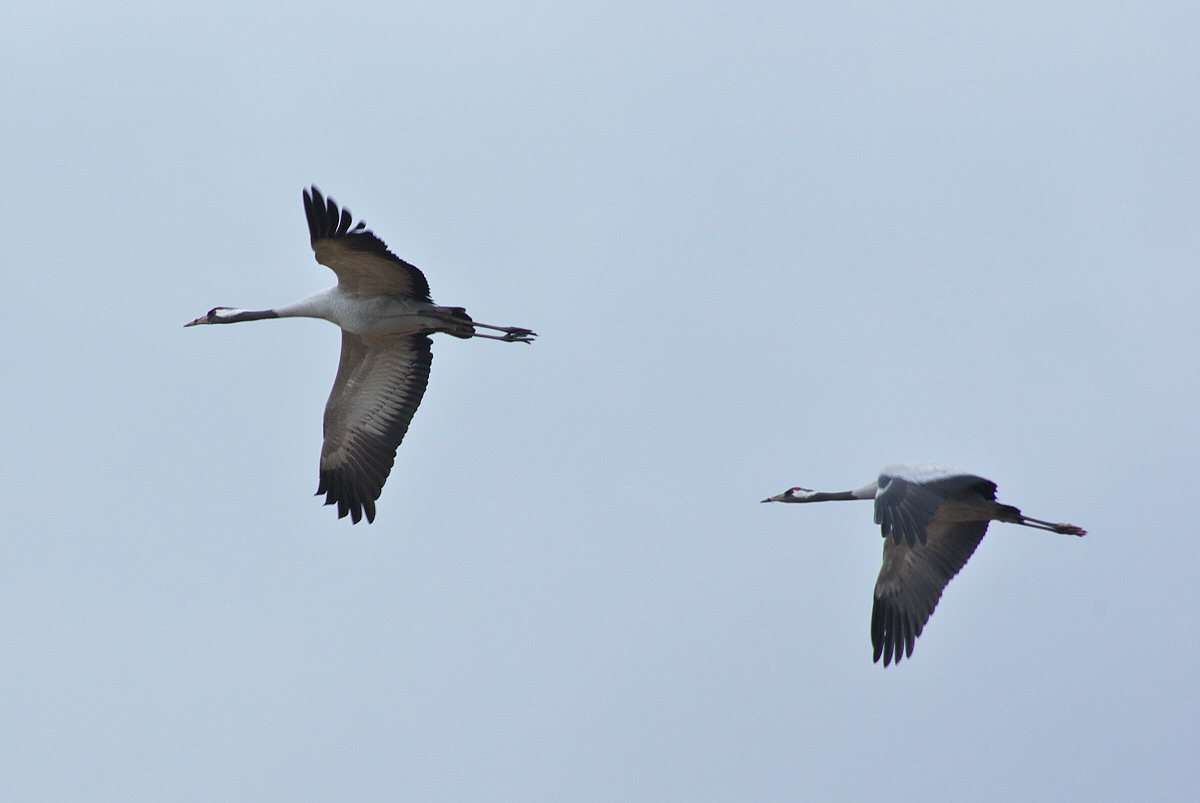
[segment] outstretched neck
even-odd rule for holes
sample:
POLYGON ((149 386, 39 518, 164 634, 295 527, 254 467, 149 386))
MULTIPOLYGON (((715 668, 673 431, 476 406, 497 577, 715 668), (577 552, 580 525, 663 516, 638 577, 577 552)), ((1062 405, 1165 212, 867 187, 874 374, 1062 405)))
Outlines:
POLYGON ((874 499, 878 490, 878 482, 873 482, 868 485, 851 491, 833 492, 821 492, 811 491, 796 495, 792 501, 801 502, 845 501, 874 499))
POLYGON ((224 307, 218 307, 212 309, 205 315, 184 325, 188 327, 205 324, 223 324, 254 320, 257 320, 280 317, 275 310, 265 310, 255 311, 224 307))
POLYGON ((214 318, 209 322, 214 323, 229 323, 258 320, 277 318, 281 316, 274 310, 232 310, 214 318))
POLYGON ((781 494, 761 501, 770 502, 803 503, 829 501, 845 501, 873 499, 877 493, 878 487, 876 482, 853 491, 833 492, 821 492, 797 487, 789 489, 781 494))
POLYGON ((811 502, 834 501, 842 501, 860 499, 861 497, 855 496, 853 491, 845 491, 841 492, 813 492, 805 498, 795 500, 798 501, 811 502))
POLYGON ((184 325, 191 326, 203 324, 224 324, 248 321, 289 317, 307 317, 324 319, 340 324, 336 312, 335 287, 314 294, 298 302, 277 308, 264 310, 248 310, 226 307, 215 307, 204 316, 184 325))

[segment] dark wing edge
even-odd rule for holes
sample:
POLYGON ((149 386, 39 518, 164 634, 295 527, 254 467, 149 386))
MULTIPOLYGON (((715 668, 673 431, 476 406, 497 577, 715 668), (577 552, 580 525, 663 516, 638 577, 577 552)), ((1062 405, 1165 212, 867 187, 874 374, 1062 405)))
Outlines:
POLYGON ((934 610, 945 587, 967 562, 986 533, 988 521, 944 523, 940 521, 930 525, 926 543, 911 546, 889 540, 884 541, 883 563, 874 591, 871 630, 874 663, 882 657, 885 668, 894 660, 898 663, 904 657, 911 657, 915 642, 934 610))
POLYGON ((882 536, 886 539, 890 536, 895 543, 907 542, 909 546, 926 543, 927 534, 926 529, 944 500, 956 493, 969 489, 977 490, 984 498, 995 500, 996 485, 989 480, 973 475, 960 474, 925 482, 915 482, 892 476, 875 498, 875 523, 881 525, 882 536))
MULTIPOLYGON (((420 270, 393 254, 382 240, 365 227, 365 222, 360 221, 354 226, 352 213, 346 207, 340 209, 332 198, 326 198, 314 184, 310 189, 302 191, 312 247, 316 251, 319 243, 324 241, 335 242, 341 249, 371 254, 386 260, 405 275, 409 287, 408 294, 422 301, 431 302, 430 291, 427 281, 420 270)), ((337 272, 338 265, 327 265, 337 272)))
POLYGON ((427 335, 385 336, 366 337, 343 332, 342 354, 338 372, 324 415, 324 440, 321 457, 318 495, 326 494, 325 505, 337 504, 339 519, 349 515, 357 524, 364 515, 369 523, 375 519, 375 504, 394 464, 395 455, 425 392, 432 360, 431 341, 427 335))

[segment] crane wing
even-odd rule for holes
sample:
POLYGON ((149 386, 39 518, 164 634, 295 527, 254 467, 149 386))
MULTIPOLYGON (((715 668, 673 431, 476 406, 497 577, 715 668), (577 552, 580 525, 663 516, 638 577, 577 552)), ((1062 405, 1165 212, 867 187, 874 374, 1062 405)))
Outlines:
POLYGON ((916 640, 934 610, 944 588, 967 562, 986 532, 988 521, 947 522, 938 520, 928 524, 926 542, 911 545, 889 539, 884 540, 883 564, 875 586, 871 626, 874 661, 878 662, 882 653, 885 667, 894 659, 898 662, 904 657, 910 657, 916 640))
POLYGON ((917 480, 884 473, 879 476, 879 487, 875 499, 875 523, 880 524, 884 539, 891 536, 896 544, 906 541, 909 546, 926 542, 928 525, 946 498, 968 489, 974 489, 986 498, 994 500, 996 487, 994 483, 978 476, 966 474, 953 474, 926 480, 917 480))
POLYGON ((375 505, 394 462, 395 455, 426 388, 432 359, 430 338, 425 335, 378 335, 360 336, 343 331, 341 358, 337 375, 324 413, 324 440, 320 462, 320 481, 317 494, 326 493, 326 504, 337 504, 339 518, 350 514, 355 524, 365 515, 369 523, 375 518, 375 505))
POLYGON ((367 294, 396 295, 431 302, 428 283, 420 270, 391 253, 383 242, 360 222, 352 227, 353 219, 348 208, 339 209, 332 198, 326 199, 315 186, 303 193, 312 246, 317 261, 333 270, 337 276, 339 285, 349 291, 367 294))

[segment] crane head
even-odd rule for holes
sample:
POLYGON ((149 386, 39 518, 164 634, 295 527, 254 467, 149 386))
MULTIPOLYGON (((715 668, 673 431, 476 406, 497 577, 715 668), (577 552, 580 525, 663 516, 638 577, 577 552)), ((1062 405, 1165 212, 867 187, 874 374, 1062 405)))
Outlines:
POLYGON ((213 324, 225 322, 224 318, 229 317, 223 313, 235 309, 227 307, 215 307, 203 316, 185 324, 185 328, 192 326, 204 324, 213 324))
POLYGON ((796 503, 809 501, 809 499, 815 492, 810 489, 806 489, 798 487, 793 487, 778 495, 760 501, 764 503, 769 502, 791 502, 796 503))

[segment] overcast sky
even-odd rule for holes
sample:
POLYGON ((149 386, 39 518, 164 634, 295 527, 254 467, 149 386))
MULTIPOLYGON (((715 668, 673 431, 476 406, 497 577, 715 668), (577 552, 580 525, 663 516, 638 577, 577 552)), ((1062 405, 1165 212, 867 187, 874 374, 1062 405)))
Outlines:
POLYGON ((0 797, 6 800, 287 801, 1184 800, 1200 794, 1200 615, 1195 487, 1200 465, 1200 7, 1189 3, 423 4, 59 4, 9 3, 0 30, 0 159, 5 253, 0 318, 0 797), (325 321, 289 320, 182 329, 212 306, 277 307, 334 282, 310 251, 300 191, 315 182, 425 273, 438 303, 465 306, 477 320, 538 330, 534 346, 435 337, 432 379, 370 525, 352 526, 315 498, 323 406, 336 370, 340 333, 325 321), (997 523, 943 598, 908 662, 872 665, 869 623, 881 541, 869 504, 759 505, 793 484, 833 491, 862 486, 889 462, 938 461, 996 480, 1001 499, 1035 517, 1086 526, 1083 540, 997 523))

